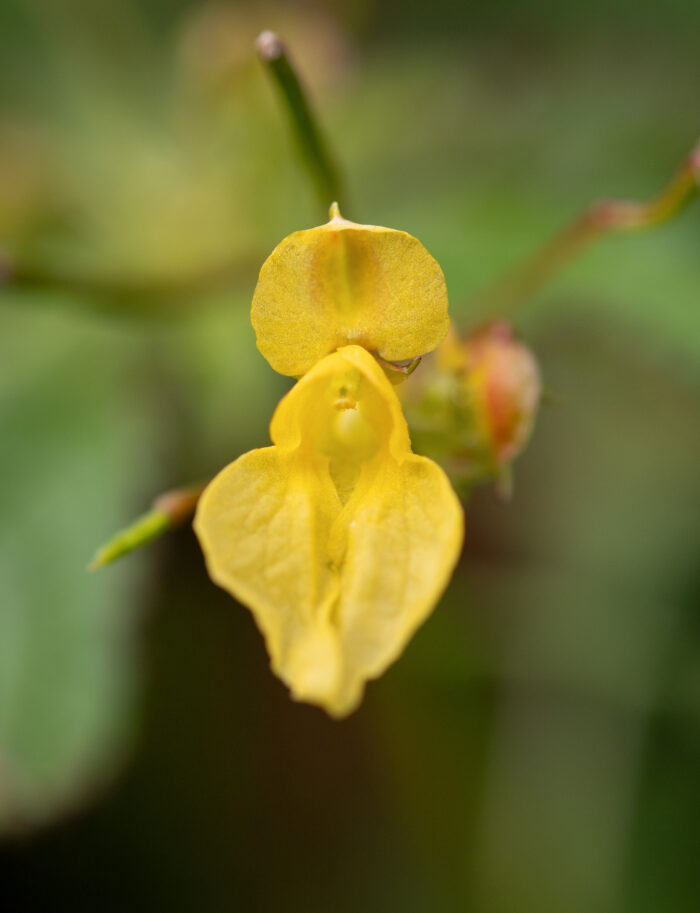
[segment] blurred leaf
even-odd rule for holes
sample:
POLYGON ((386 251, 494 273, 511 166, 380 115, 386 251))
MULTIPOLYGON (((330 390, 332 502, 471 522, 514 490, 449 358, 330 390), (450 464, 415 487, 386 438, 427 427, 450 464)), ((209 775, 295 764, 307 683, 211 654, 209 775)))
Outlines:
POLYGON ((130 629, 134 616, 139 565, 130 561, 116 571, 91 576, 84 569, 96 542, 129 515, 133 493, 149 486, 149 434, 133 364, 138 347, 130 334, 79 322, 62 314, 3 308, 0 347, 0 499, 3 507, 0 534, 0 830, 34 824, 81 800, 83 793, 111 774, 119 763, 128 731, 133 669, 130 629))

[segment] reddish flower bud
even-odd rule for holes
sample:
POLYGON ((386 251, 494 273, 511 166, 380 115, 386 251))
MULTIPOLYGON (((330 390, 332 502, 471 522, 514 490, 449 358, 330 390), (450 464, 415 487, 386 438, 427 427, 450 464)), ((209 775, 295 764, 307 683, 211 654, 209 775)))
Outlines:
POLYGON ((541 382, 537 362, 528 348, 516 338, 509 324, 499 322, 489 324, 461 339, 453 329, 437 351, 435 360, 403 385, 402 395, 415 449, 441 462, 455 482, 468 486, 488 480, 506 478, 509 465, 525 446, 532 430, 541 394, 541 382))
POLYGON ((515 338, 511 327, 504 322, 490 324, 467 337, 463 344, 464 360, 464 378, 474 408, 481 417, 486 439, 489 443, 495 462, 500 466, 510 462, 521 452, 530 436, 541 394, 541 382, 537 362, 528 348, 515 338))

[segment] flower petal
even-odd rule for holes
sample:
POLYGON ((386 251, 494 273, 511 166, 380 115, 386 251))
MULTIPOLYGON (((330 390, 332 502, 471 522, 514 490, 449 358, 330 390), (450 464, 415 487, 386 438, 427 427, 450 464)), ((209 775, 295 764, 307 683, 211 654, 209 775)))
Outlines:
MULTIPOLYGON (((303 651, 307 636, 323 629, 324 606, 336 602, 339 582, 337 573, 328 566, 326 548, 332 524, 340 509, 338 498, 327 472, 319 477, 297 457, 283 453, 275 446, 248 452, 221 471, 209 485, 200 499, 195 520, 195 530, 202 546, 211 578, 250 608, 265 638, 274 671, 293 687, 294 683, 285 672, 294 660, 294 650, 303 651)), ((298 673, 294 677, 303 691, 302 676, 298 673)))
POLYGON ((301 376, 326 355, 344 345, 356 343, 390 361, 408 360, 433 350, 442 340, 448 331, 447 293, 441 267, 417 239, 402 231, 350 222, 336 214, 326 225, 294 233, 283 240, 263 264, 252 302, 251 317, 260 351, 275 370, 286 375, 301 376))
POLYGON ((341 525, 345 544, 342 579, 335 620, 342 646, 343 674, 334 698, 333 713, 343 715, 351 711, 361 700, 365 682, 378 676, 400 655, 415 631, 429 616, 448 582, 461 549, 463 534, 463 512, 443 470, 429 459, 410 454, 401 464, 388 459, 371 484, 364 490, 357 490, 355 503, 349 502, 346 516, 337 518, 334 534, 341 525))
POLYGON ((207 488, 199 502, 195 525, 212 579, 250 607, 266 639, 274 671, 288 684, 295 698, 322 705, 332 716, 345 716, 359 703, 366 680, 378 676, 398 655, 437 602, 457 560, 462 540, 462 511, 442 469, 426 458, 413 455, 395 391, 373 358, 365 350, 352 345, 324 359, 280 402, 270 429, 275 446, 250 452, 224 469, 207 488), (355 464, 355 476, 346 471, 355 464))

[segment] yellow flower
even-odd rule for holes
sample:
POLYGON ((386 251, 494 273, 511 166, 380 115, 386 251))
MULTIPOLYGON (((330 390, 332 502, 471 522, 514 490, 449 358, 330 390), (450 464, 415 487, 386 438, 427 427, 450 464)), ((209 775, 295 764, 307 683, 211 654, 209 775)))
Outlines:
POLYGON ((296 377, 303 375, 326 355, 347 344, 357 344, 388 361, 404 361, 434 350, 446 335, 449 326, 446 287, 440 266, 417 239, 404 232, 375 226, 361 225, 343 219, 334 203, 328 224, 289 235, 278 245, 262 267, 252 303, 251 317, 260 351, 277 372, 296 377))
POLYGON ((366 681, 379 675, 398 657, 415 630, 431 612, 449 578, 462 546, 463 524, 461 507, 442 469, 427 458, 412 454, 407 427, 396 393, 371 352, 388 361, 410 360, 437 347, 449 329, 445 283, 440 267, 417 240, 404 232, 347 222, 333 204, 327 225, 296 233, 283 240, 263 265, 252 303, 251 317, 260 351, 279 373, 303 377, 279 404, 269 429, 274 446, 247 453, 223 470, 206 489, 199 502, 194 524, 213 580, 249 607, 265 637, 274 672, 289 686, 295 698, 320 705, 336 718, 349 714, 360 702, 366 681))
MULTIPOLYGON (((461 548, 463 530, 462 509, 443 471, 429 459, 411 453, 407 427, 395 391, 374 358, 363 348, 350 344, 320 359, 280 402, 270 425, 273 446, 248 452, 220 472, 201 496, 194 524, 213 580, 251 608, 267 644, 273 669, 298 699, 320 705, 336 718, 349 714, 360 702, 366 680, 379 676, 399 655, 417 627, 427 618, 447 583, 461 548)), ((291 350, 285 366, 296 373, 311 355, 306 354, 291 368, 291 350)), ((283 342, 278 355, 287 359, 283 342)))

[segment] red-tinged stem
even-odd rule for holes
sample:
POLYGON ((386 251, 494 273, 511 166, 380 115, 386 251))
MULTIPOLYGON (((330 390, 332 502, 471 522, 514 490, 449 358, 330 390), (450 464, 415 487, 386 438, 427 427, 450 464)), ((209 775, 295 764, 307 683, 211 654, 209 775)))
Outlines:
POLYGON ((602 199, 595 202, 580 216, 527 259, 473 298, 470 302, 470 311, 492 315, 504 316, 515 306, 530 297, 554 277, 559 270, 582 251, 593 241, 609 233, 652 228, 670 219, 689 203, 700 187, 700 141, 683 163, 666 189, 650 201, 640 202, 612 199, 602 199))

